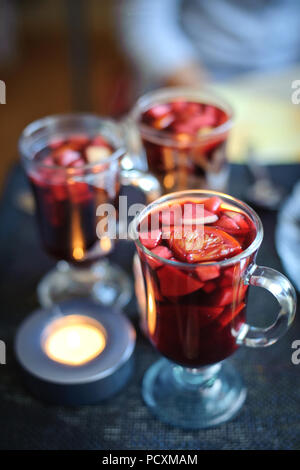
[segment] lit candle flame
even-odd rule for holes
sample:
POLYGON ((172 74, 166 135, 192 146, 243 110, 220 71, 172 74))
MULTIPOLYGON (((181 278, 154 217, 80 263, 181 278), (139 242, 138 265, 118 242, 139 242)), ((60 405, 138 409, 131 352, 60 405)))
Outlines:
POLYGON ((72 210, 71 221, 71 237, 72 255, 75 260, 78 261, 82 260, 84 257, 84 251, 85 245, 83 232, 82 231, 80 215, 77 208, 74 206, 72 210))
POLYGON ((100 247, 103 252, 105 252, 105 253, 110 251, 112 247, 112 243, 109 237, 102 237, 100 241, 100 247))
POLYGON ((174 186, 175 181, 174 176, 171 172, 164 177, 163 183, 165 188, 170 189, 174 186))
POLYGON ((153 287, 151 278, 149 273, 147 272, 146 276, 147 290, 147 320, 149 333, 152 335, 154 334, 156 326, 156 305, 154 289, 153 287))
POLYGON ((76 246, 75 248, 74 246, 73 253, 73 258, 76 260, 81 260, 84 256, 84 251, 82 247, 78 246, 76 246))
POLYGON ((53 324, 48 327, 48 333, 45 334, 46 338, 44 342, 44 350, 48 357, 54 361, 73 366, 81 365, 90 361, 100 354, 104 349, 106 345, 106 338, 103 329, 99 323, 87 317, 76 315, 71 315, 56 320, 53 324))

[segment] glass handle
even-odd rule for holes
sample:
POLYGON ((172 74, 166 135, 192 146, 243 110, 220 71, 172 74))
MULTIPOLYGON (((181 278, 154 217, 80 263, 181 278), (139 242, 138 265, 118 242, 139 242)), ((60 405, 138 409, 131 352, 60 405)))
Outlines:
MULTIPOLYGON (((161 187, 158 181, 152 174, 138 170, 121 170, 120 177, 120 181, 122 185, 127 186, 131 186, 135 187, 139 189, 144 193, 146 200, 146 206, 161 196, 161 187)), ((124 225, 120 220, 118 230, 118 235, 119 239, 131 241, 131 239, 128 233, 128 229, 127 220, 124 225)))
POLYGON ((159 182, 148 170, 147 158, 145 152, 141 139, 140 134, 135 124, 131 118, 127 117, 119 124, 126 143, 127 152, 121 161, 121 184, 126 186, 130 185, 140 189, 145 194, 147 205, 162 195, 161 187, 159 182))
POLYGON ((146 203, 147 205, 152 202, 156 199, 161 196, 162 193, 160 184, 158 180, 150 173, 139 170, 121 170, 121 184, 125 186, 130 185, 139 189, 143 192, 146 198, 146 203))
POLYGON ((253 265, 244 278, 244 283, 247 285, 262 287, 269 291, 277 300, 281 308, 274 323, 265 328, 260 328, 245 324, 241 329, 237 337, 237 343, 245 345, 249 347, 265 347, 274 344, 280 337, 284 335, 292 323, 295 315, 296 305, 296 294, 292 285, 285 276, 272 268, 253 265))

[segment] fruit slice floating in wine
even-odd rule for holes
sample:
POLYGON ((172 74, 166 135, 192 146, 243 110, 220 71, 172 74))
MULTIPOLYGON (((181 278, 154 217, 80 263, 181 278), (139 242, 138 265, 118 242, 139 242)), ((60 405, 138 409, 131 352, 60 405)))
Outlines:
POLYGON ((191 263, 195 263, 215 261, 219 261, 229 257, 231 257, 241 252, 241 247, 239 242, 229 234, 217 228, 204 226, 203 231, 194 230, 191 228, 184 229, 183 232, 182 238, 176 237, 177 233, 176 229, 171 233, 170 246, 179 259, 191 263))

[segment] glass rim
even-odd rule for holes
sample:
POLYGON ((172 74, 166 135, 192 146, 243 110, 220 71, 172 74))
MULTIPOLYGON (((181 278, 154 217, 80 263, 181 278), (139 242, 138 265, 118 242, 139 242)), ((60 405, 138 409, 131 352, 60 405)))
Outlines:
POLYGON ((259 248, 263 239, 263 226, 261 220, 255 211, 246 203, 234 197, 227 194, 211 190, 186 190, 170 193, 157 199, 143 209, 139 215, 132 221, 130 228, 130 234, 138 247, 149 256, 164 264, 165 264, 182 269, 193 269, 205 266, 228 266, 236 263, 242 259, 249 257, 259 248), (169 200, 181 199, 184 197, 190 197, 201 196, 201 195, 210 197, 217 196, 221 198, 235 203, 247 213, 255 224, 257 230, 255 238, 249 246, 239 254, 225 260, 199 263, 191 263, 175 261, 161 257, 147 249, 141 242, 139 238, 138 226, 145 216, 151 212, 153 208, 169 200))
POLYGON ((93 113, 79 112, 72 113, 64 113, 48 115, 33 121, 24 128, 18 140, 18 147, 22 160, 28 162, 33 163, 40 168, 43 168, 49 170, 56 170, 65 171, 69 173, 77 173, 82 171, 109 164, 112 162, 117 160, 123 156, 126 152, 124 140, 121 136, 121 131, 118 137, 121 145, 115 150, 104 160, 98 161, 100 162, 87 163, 77 168, 67 167, 60 165, 47 165, 41 162, 34 161, 33 152, 29 150, 26 140, 35 135, 33 134, 40 130, 53 127, 55 123, 62 123, 72 119, 78 119, 78 121, 90 120, 97 121, 101 124, 105 123, 114 126, 117 130, 118 124, 113 119, 99 116, 93 113))
POLYGON ((167 88, 160 88, 146 93, 139 98, 129 114, 129 118, 133 120, 139 129, 143 137, 154 143, 181 148, 196 146, 202 143, 208 142, 216 137, 226 134, 233 127, 234 113, 233 109, 229 103, 208 87, 169 87, 167 88), (215 127, 208 133, 199 137, 193 137, 187 142, 181 142, 175 139, 173 134, 169 131, 156 129, 146 124, 142 123, 138 120, 142 113, 151 108, 155 103, 160 104, 170 102, 180 98, 183 99, 189 98, 190 102, 196 102, 210 104, 215 106, 223 111, 228 115, 228 119, 220 125, 215 127))

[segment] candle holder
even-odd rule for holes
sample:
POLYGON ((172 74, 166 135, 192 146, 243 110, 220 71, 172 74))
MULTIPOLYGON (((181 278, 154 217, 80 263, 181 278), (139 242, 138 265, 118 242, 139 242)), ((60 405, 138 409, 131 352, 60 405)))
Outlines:
POLYGON ((32 313, 21 325, 17 333, 15 341, 15 351, 18 362, 22 369, 25 383, 31 392, 37 397, 48 402, 63 405, 81 405, 97 403, 117 393, 127 382, 132 374, 134 361, 133 356, 136 335, 133 327, 127 318, 118 310, 110 308, 104 308, 91 301, 84 299, 57 304, 55 308, 50 310, 39 309, 32 313))

